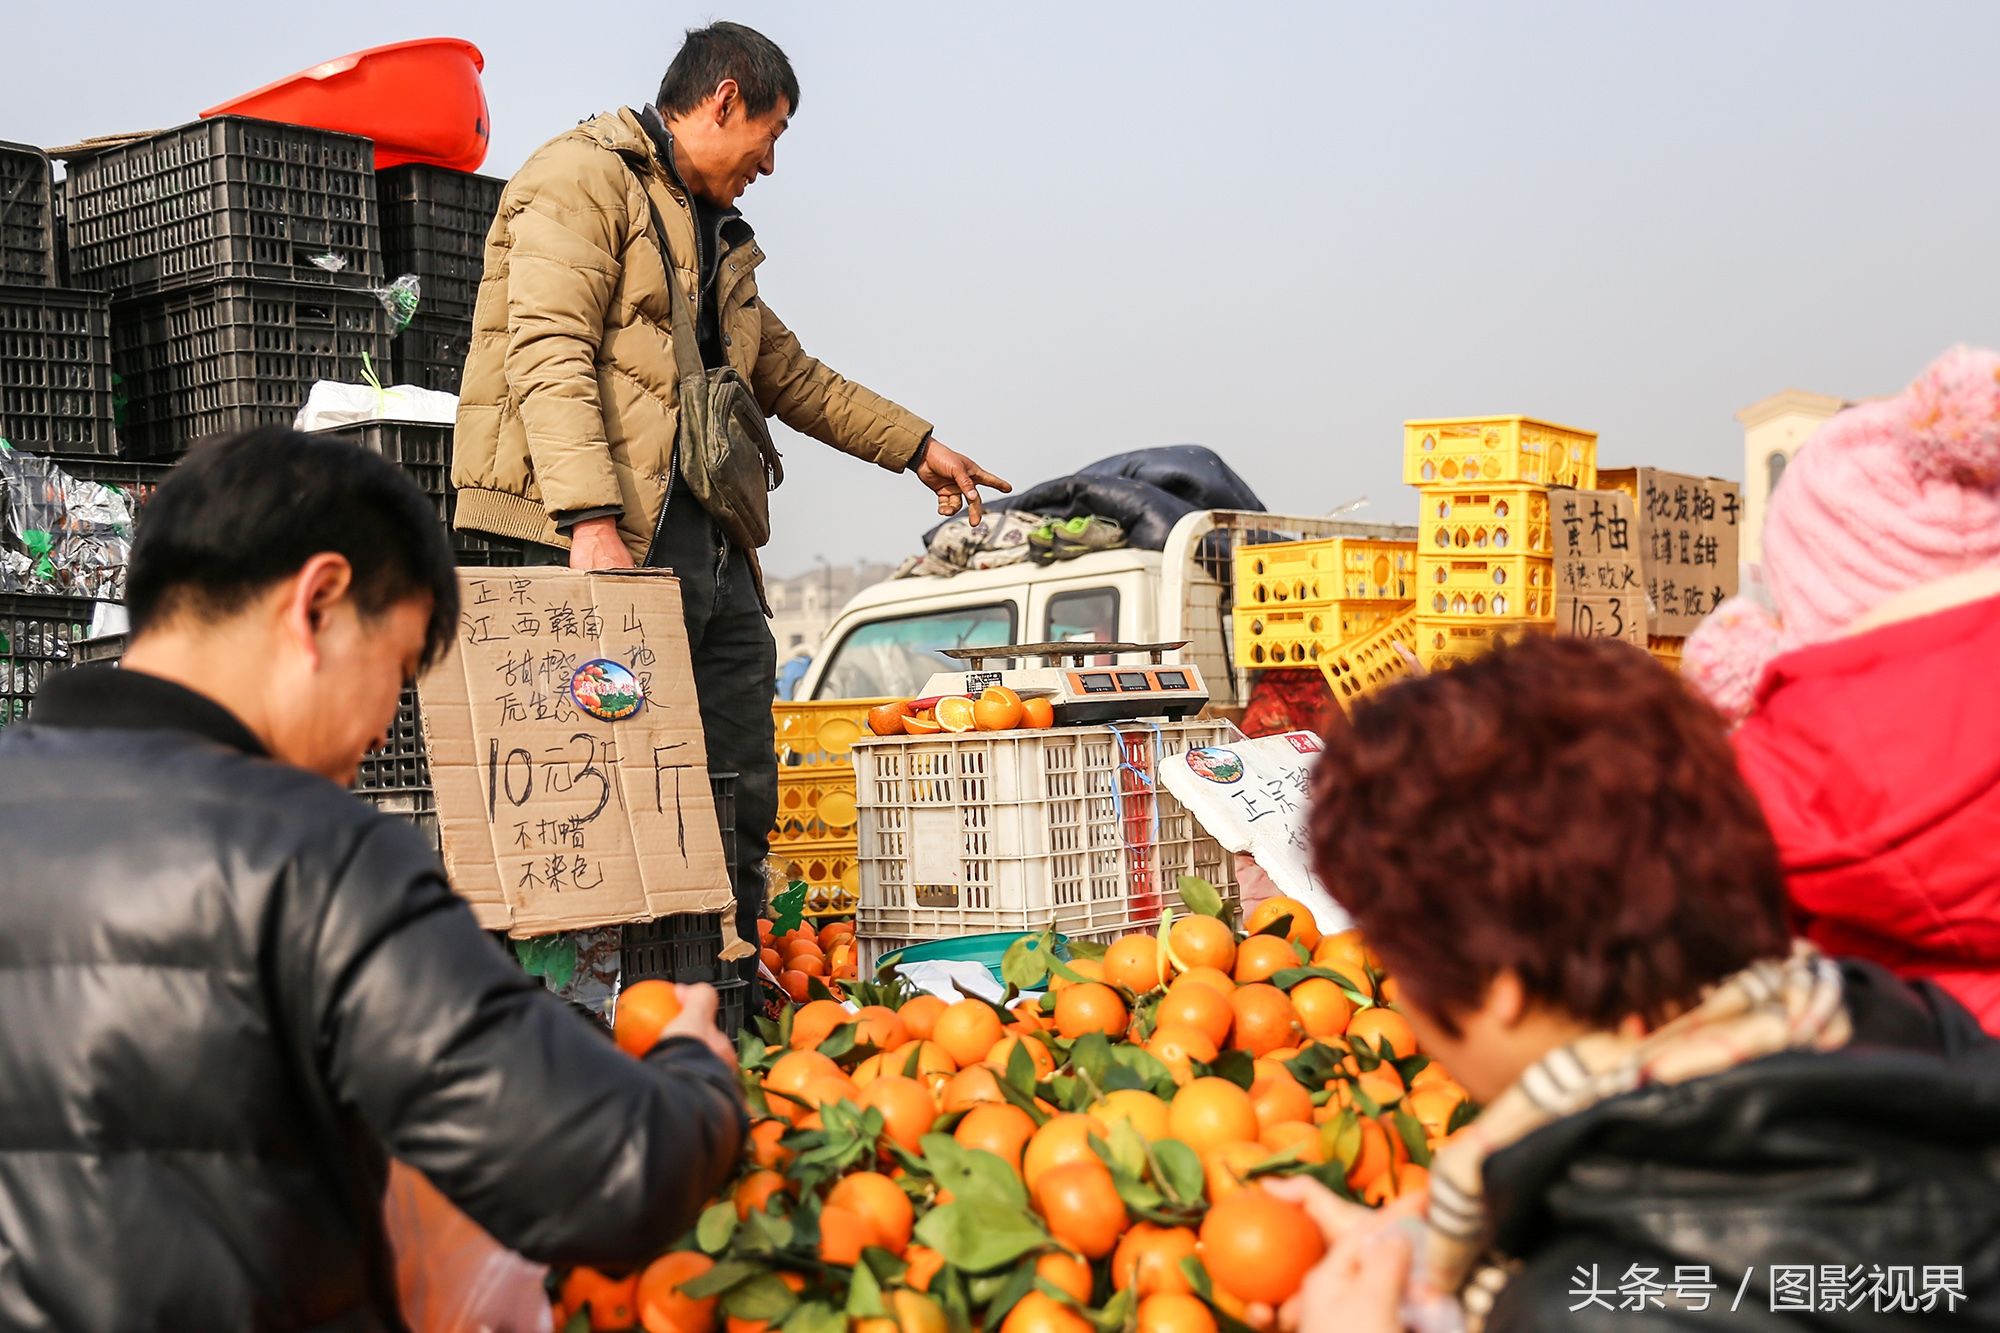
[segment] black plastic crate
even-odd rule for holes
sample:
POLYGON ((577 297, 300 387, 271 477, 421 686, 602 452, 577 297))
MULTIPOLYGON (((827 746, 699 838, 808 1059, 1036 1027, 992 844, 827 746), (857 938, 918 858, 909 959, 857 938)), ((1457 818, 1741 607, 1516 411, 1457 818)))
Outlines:
POLYGON ((113 319, 112 362, 126 400, 120 431, 128 456, 152 459, 177 457, 205 437, 268 424, 291 425, 316 380, 363 383, 368 366, 381 367, 388 357, 389 314, 371 294, 291 283, 226 282, 118 305, 113 319))
POLYGON ((420 305, 420 312, 392 343, 393 382, 457 394, 460 390, 462 373, 471 340, 472 326, 470 318, 458 319, 424 314, 420 305))
POLYGON ((497 541, 491 542, 475 534, 454 532, 452 536, 456 563, 463 568, 520 568, 529 563, 523 550, 497 541))
POLYGON ((719 983, 715 986, 719 996, 717 1023, 719 1029, 726 1035, 733 1037, 750 1026, 751 1000, 755 989, 749 981, 739 979, 719 983))
POLYGON ((439 424, 379 421, 330 428, 324 433, 348 439, 399 464, 431 499, 448 531, 458 564, 479 567, 519 567, 527 562, 520 545, 481 534, 451 530, 456 494, 449 482, 453 427, 439 424))
POLYGON ((421 280, 421 311, 430 316, 458 320, 471 320, 483 272, 486 239, 506 185, 504 180, 427 165, 408 165, 378 172, 377 182, 382 215, 385 270, 391 277, 414 272, 421 280))
POLYGON ((56 288, 0 285, 0 435, 18 449, 31 453, 114 454, 118 446, 114 436, 109 299, 99 293, 56 288))
POLYGON ((55 197, 50 160, 36 147, 0 141, 0 286, 49 286, 58 282, 55 197))
POLYGON ((383 747, 365 756, 361 762, 354 785, 357 791, 370 792, 381 790, 429 790, 431 781, 422 735, 420 709, 417 690, 406 687, 400 697, 397 712, 383 747))
POLYGON ((87 635, 96 603, 91 599, 26 593, 0 593, 0 727, 26 714, 43 679, 75 663, 72 645, 87 635))
POLYGON ((73 282, 124 297, 168 291, 223 279, 281 280, 350 288, 382 285, 381 237, 371 141, 353 135, 229 116, 179 127, 70 164, 63 186, 68 271, 73 282))

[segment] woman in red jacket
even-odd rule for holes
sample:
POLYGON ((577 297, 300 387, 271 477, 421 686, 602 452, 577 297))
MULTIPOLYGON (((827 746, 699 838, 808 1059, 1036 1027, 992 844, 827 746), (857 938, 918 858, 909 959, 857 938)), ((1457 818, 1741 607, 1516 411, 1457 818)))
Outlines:
POLYGON ((1990 1032, 2000 1033, 2000 353, 1958 347, 1935 362, 1902 395, 1848 409, 1802 446, 1771 502, 1765 525, 1763 570, 1772 609, 1741 598, 1727 604, 1687 643, 1684 673, 1733 719, 1740 766, 1763 805, 1781 851, 1791 901, 1804 934, 1827 952, 1874 959, 1905 977, 1931 977, 1964 1003, 1990 1032))

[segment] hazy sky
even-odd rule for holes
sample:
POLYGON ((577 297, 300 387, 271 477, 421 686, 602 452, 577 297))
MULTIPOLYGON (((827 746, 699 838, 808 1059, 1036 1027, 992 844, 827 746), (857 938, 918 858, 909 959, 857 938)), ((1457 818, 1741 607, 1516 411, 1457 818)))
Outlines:
MULTIPOLYGON (((1371 519, 1413 518, 1415 496, 1398 480, 1403 418, 1523 411, 1601 431, 1603 460, 1741 476, 1739 408, 1788 385, 1853 397, 1893 390, 1953 341, 2000 344, 1995 235, 2000 209, 1993 102, 2000 5, 1992 0, 1656 0, 1652 3, 1121 4, 740 3, 726 7, 487 0, 477 3, 0 3, 10 61, 0 138, 45 143, 182 122, 210 103, 351 49, 415 36, 457 34, 483 47, 494 134, 487 172, 510 174, 537 144, 596 111, 650 97, 686 26, 728 16, 760 27, 788 50, 803 83, 800 113, 745 207, 769 253, 759 286, 812 353, 936 422, 939 436, 1022 485, 1134 446, 1195 441, 1220 450, 1275 509, 1316 513, 1365 495, 1371 519)), ((774 573, 911 550, 931 508, 918 487, 784 432, 789 479, 775 499, 774 573)))

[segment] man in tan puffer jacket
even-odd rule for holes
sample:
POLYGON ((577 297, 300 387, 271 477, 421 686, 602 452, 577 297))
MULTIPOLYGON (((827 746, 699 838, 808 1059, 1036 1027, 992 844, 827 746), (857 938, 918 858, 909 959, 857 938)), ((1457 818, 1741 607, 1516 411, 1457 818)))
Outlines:
POLYGON ((813 360, 761 297, 754 274, 765 255, 734 203, 756 178, 774 171, 774 148, 799 100, 798 83, 787 58, 771 40, 742 25, 719 23, 689 32, 652 106, 602 115, 539 148, 508 184, 491 231, 462 386, 452 469, 458 527, 513 539, 531 548, 565 547, 570 568, 666 567, 680 578, 711 771, 737 773, 738 930, 753 931, 778 794, 771 714, 776 665, 755 553, 733 548, 674 472, 678 393, 667 266, 690 302, 704 364, 741 373, 765 410, 796 430, 891 471, 913 471, 937 496, 939 514, 981 514, 980 485, 1011 488, 932 436, 928 422, 813 360), (672 255, 663 257, 651 220, 658 211, 672 255))

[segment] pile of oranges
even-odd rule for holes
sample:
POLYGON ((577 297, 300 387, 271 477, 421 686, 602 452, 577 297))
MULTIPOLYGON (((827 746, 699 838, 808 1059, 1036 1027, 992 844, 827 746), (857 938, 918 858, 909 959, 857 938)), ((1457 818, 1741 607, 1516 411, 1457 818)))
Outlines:
POLYGON ((923 736, 974 731, 1005 731, 1019 729, 1045 729, 1054 725, 1053 705, 1047 697, 1024 698, 1004 686, 991 686, 975 698, 963 695, 886 703, 869 710, 866 723, 875 735, 912 735, 923 736))
POLYGON ((849 920, 834 920, 816 926, 806 921, 789 931, 778 934, 774 921, 766 917, 758 922, 761 962, 795 1002, 808 1001, 815 978, 830 988, 857 977, 857 958, 853 923, 849 920))
POLYGON ((1260 906, 1239 934, 1211 888, 1188 885, 1189 915, 1066 962, 1041 949, 1047 994, 1009 1007, 911 993, 888 981, 850 985, 850 1002, 811 1000, 740 1044, 753 1127, 737 1176, 680 1247, 623 1283, 583 1268, 568 1275, 557 1306, 558 1330, 638 1328, 659 1333, 953 1333, 995 1328, 1001 1333, 1241 1333, 1252 1307, 1282 1304, 1324 1253, 1320 1233, 1299 1209, 1254 1186, 1262 1175, 1308 1174, 1347 1198, 1374 1205, 1424 1186, 1432 1151, 1474 1115, 1465 1090, 1419 1051, 1379 962, 1353 931, 1322 937, 1304 906, 1283 898, 1260 906))

